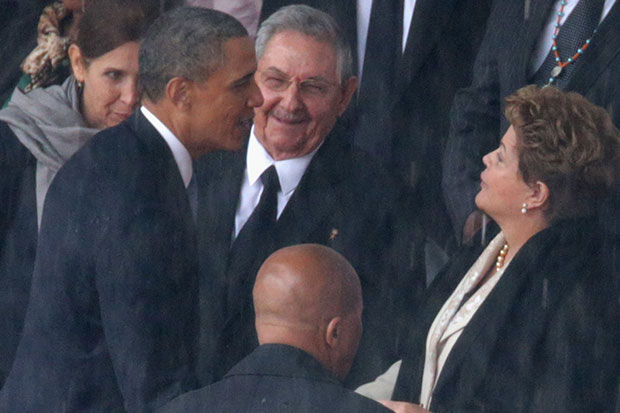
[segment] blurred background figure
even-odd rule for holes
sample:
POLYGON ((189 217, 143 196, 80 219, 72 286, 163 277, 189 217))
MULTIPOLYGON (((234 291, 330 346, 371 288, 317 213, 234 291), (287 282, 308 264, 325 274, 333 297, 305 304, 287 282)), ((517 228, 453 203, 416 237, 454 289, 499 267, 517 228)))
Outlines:
POLYGON ((252 38, 255 38, 258 28, 263 0, 185 0, 187 5, 209 8, 221 11, 231 15, 242 23, 252 38))
POLYGON ((341 383, 351 367, 362 333, 362 294, 359 279, 355 271, 344 257, 328 247, 315 244, 301 244, 278 250, 267 259, 258 272, 253 290, 253 299, 256 316, 255 323, 260 346, 233 367, 220 382, 178 397, 160 412, 277 412, 281 411, 302 412, 389 412, 386 408, 371 400, 343 388, 341 383))
POLYGON ((159 13, 159 6, 140 0, 117 1, 101 0, 90 6, 81 21, 75 42, 68 45, 68 55, 73 73, 59 85, 35 88, 27 94, 17 87, 8 106, 0 112, 0 310, 3 314, 0 323, 3 333, 0 339, 0 384, 8 374, 19 339, 27 305, 43 207, 48 188, 56 173, 68 159, 98 131, 117 124, 129 117, 138 104, 138 51, 141 39, 146 29, 159 13))
POLYGON ((620 310, 616 291, 611 287, 618 273, 607 260, 605 231, 598 225, 597 216, 601 203, 618 185, 620 154, 620 134, 605 111, 575 93, 567 93, 553 87, 539 89, 533 85, 521 89, 507 98, 505 115, 510 125, 498 148, 484 156, 476 205, 493 219, 501 231, 485 246, 464 247, 453 259, 431 287, 410 333, 409 352, 402 364, 392 399, 416 403, 431 411, 569 412, 611 411, 615 408, 618 382, 618 330, 610 327, 618 318, 620 310))

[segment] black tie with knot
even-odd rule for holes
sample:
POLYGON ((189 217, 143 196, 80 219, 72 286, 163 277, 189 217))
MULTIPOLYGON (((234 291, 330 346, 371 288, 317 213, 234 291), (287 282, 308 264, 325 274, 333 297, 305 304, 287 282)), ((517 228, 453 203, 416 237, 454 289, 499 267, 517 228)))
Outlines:
POLYGON ((274 233, 277 220, 277 196, 280 186, 278 175, 275 167, 273 164, 260 175, 264 188, 258 204, 234 241, 229 255, 228 268, 229 279, 228 298, 229 308, 232 303, 238 300, 239 296, 244 294, 246 287, 253 285, 255 274, 262 262, 271 252, 274 242, 274 233))

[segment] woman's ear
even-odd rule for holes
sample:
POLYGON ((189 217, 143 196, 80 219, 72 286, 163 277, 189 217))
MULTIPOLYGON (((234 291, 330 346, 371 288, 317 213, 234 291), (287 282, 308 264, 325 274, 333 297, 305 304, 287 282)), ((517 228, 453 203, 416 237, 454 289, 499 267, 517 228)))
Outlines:
POLYGON ((71 66, 74 76, 78 82, 83 83, 85 78, 86 72, 86 66, 85 62, 81 53, 81 49, 75 44, 71 44, 68 50, 71 66))
POLYGON ((539 208, 544 209, 548 200, 549 196, 549 190, 547 186, 544 182, 540 181, 536 181, 534 184, 528 185, 531 191, 528 197, 525 202, 529 208, 539 208))

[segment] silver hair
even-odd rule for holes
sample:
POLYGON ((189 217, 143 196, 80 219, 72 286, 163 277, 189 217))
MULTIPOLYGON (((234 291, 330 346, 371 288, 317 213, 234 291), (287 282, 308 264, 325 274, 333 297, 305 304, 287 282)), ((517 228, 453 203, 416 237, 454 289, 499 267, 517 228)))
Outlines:
POLYGON ((285 31, 295 31, 310 37, 320 42, 330 43, 336 52, 341 84, 354 75, 353 68, 351 47, 345 38, 340 28, 333 18, 326 13, 306 5, 289 5, 281 8, 269 17, 262 23, 258 31, 255 48, 258 60, 262 57, 271 38, 278 33, 285 31))
POLYGON ((203 8, 191 7, 180 7, 160 17, 149 29, 141 45, 139 56, 139 69, 141 93, 152 101, 157 102, 163 97, 167 83, 174 77, 183 77, 198 82, 204 82, 225 63, 225 52, 224 45, 228 39, 248 36, 247 31, 236 19, 222 12, 203 8))

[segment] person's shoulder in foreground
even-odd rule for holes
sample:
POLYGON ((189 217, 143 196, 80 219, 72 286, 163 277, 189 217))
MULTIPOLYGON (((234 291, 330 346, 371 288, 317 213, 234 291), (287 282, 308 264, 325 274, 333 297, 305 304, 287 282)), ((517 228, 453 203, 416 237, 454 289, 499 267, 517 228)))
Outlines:
POLYGON ((360 339, 362 300, 359 279, 351 266, 341 255, 327 247, 315 244, 302 244, 278 250, 267 259, 258 273, 253 293, 256 316, 256 325, 260 346, 231 369, 222 380, 209 386, 180 396, 164 407, 160 412, 193 411, 224 412, 322 412, 326 411, 349 412, 385 412, 390 411, 378 403, 344 388, 340 382, 350 370, 360 339))

